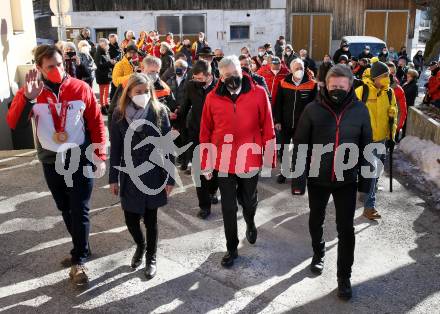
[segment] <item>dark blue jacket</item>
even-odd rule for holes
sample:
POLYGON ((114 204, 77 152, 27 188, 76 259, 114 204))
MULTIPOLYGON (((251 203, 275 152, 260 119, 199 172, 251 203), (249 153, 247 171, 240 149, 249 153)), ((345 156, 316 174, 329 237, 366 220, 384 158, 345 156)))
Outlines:
MULTIPOLYGON (((124 156, 124 139, 128 129, 129 125, 125 118, 121 118, 121 114, 117 108, 113 115, 110 131, 111 137, 109 183, 119 183, 121 203, 123 210, 139 214, 143 214, 145 209, 152 209, 167 205, 167 198, 165 189, 165 185, 174 185, 174 180, 165 169, 150 159, 155 147, 150 142, 137 149, 132 149, 147 137, 155 138, 160 136, 158 130, 149 125, 143 125, 141 132, 135 131, 131 142, 131 146, 130 150, 134 167, 138 167, 142 164, 149 162, 154 167, 142 175, 137 175, 145 186, 149 189, 158 189, 163 186, 159 193, 151 195, 153 193, 145 193, 138 189, 129 174, 114 168, 118 166, 126 167, 126 163, 124 156)), ((164 137, 171 129, 169 120, 165 110, 160 115, 161 132, 164 137)), ((146 120, 157 126, 156 115, 153 110, 150 110, 146 120)), ((174 164, 174 156, 163 153, 160 155, 169 160, 174 164)))

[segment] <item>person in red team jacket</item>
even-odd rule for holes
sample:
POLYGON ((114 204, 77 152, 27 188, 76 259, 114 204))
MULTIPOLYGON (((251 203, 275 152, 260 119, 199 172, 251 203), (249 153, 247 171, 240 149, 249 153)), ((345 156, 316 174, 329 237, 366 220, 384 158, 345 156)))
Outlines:
POLYGON ((105 129, 99 105, 91 88, 84 82, 66 75, 63 64, 62 53, 55 45, 41 45, 35 49, 34 56, 36 64, 36 69, 31 70, 26 76, 25 86, 19 90, 14 98, 7 115, 7 121, 11 129, 17 129, 27 126, 31 116, 35 118, 36 128, 38 157, 42 164, 44 176, 56 204, 61 213, 67 229, 72 238, 73 246, 70 257, 62 261, 62 265, 71 269, 69 275, 75 285, 83 285, 87 283, 88 279, 84 265, 90 254, 88 239, 90 227, 89 218, 89 203, 93 186, 93 176, 102 176, 105 171, 105 129), (79 157, 79 165, 69 179, 59 172, 57 153, 65 153, 65 169, 75 168, 79 157), (93 157, 85 157, 85 151, 89 145, 94 151, 93 157), (91 173, 90 169, 95 169, 96 173, 91 173), (79 147, 80 150, 71 148, 73 146, 79 147), (80 157, 76 153, 81 151, 80 157))
POLYGON ((221 205, 224 223, 227 251, 221 262, 223 267, 231 267, 238 255, 237 250, 239 242, 237 231, 237 201, 242 206, 244 219, 247 225, 246 236, 249 243, 254 244, 257 238, 257 231, 254 220, 258 203, 257 194, 257 187, 259 172, 263 165, 270 167, 274 165, 276 159, 275 144, 275 136, 270 102, 265 91, 262 87, 256 85, 248 74, 242 72, 238 58, 234 56, 229 56, 222 59, 219 64, 220 79, 215 88, 207 95, 204 106, 200 126, 200 144, 204 144, 211 149, 200 147, 201 169, 207 180, 217 177, 219 187, 221 194, 221 205))

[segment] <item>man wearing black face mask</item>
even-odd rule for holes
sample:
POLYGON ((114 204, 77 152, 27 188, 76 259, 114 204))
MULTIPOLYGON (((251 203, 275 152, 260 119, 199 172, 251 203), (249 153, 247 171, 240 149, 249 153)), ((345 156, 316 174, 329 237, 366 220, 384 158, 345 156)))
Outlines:
MULTIPOLYGON (((187 81, 185 86, 186 92, 183 105, 180 112, 180 118, 187 129, 189 142, 193 142, 193 146, 187 152, 187 158, 188 163, 192 158, 193 148, 199 144, 200 125, 205 99, 208 93, 213 90, 217 83, 217 79, 213 76, 210 64, 204 60, 198 60, 194 65, 192 69, 192 79, 187 81)), ((200 219, 206 219, 211 213, 211 204, 219 203, 216 194, 218 188, 216 179, 209 181, 202 175, 200 176, 201 186, 196 188, 200 210, 197 215, 200 219)), ((192 173, 188 170, 188 174, 192 173)))
POLYGON ((239 243, 237 231, 237 202, 242 206, 244 219, 246 223, 246 238, 251 245, 257 241, 257 230, 254 219, 258 205, 257 190, 259 171, 264 164, 269 167, 273 166, 276 157, 275 148, 275 139, 270 102, 265 91, 253 82, 249 75, 242 72, 238 58, 234 56, 227 56, 219 64, 219 68, 221 80, 216 87, 206 98, 200 128, 200 143, 212 147, 213 145, 217 148, 217 152, 202 150, 201 155, 201 170, 207 180, 213 180, 218 173, 217 179, 221 195, 221 202, 226 241, 227 252, 221 261, 222 267, 231 267, 238 256, 237 248, 239 243))
MULTIPOLYGON (((294 147, 292 159, 292 169, 295 169, 298 153, 298 144, 308 145, 308 156, 304 173, 300 177, 292 179, 292 194, 297 195, 304 194, 307 182, 310 211, 309 226, 314 254, 311 265, 311 271, 318 274, 322 274, 324 266, 325 244, 323 237, 323 228, 325 217, 325 211, 331 194, 336 208, 336 221, 339 241, 338 246, 337 272, 338 282, 338 297, 345 299, 351 298, 352 292, 350 280, 352 264, 354 259, 355 237, 353 225, 357 191, 368 192, 371 184, 371 179, 364 178, 360 172, 360 165, 367 165, 364 155, 364 148, 373 141, 368 108, 357 99, 352 86, 353 82, 353 76, 350 69, 344 65, 336 65, 329 70, 326 77, 326 86, 321 90, 318 98, 306 107, 300 119, 294 138, 294 147), (337 147, 344 144, 352 144, 357 146, 360 151, 354 166, 341 172, 337 169, 342 166, 336 157, 337 147), (324 145, 333 144, 333 151, 324 153, 320 158, 319 170, 318 176, 308 177, 311 160, 319 160, 319 157, 311 155, 314 143, 324 145)), ((345 157, 349 154, 345 150, 345 157)))
POLYGON ((250 70, 251 64, 251 58, 245 55, 240 55, 239 58, 240 63, 242 70, 248 74, 256 84, 264 88, 268 96, 270 95, 268 87, 264 78, 264 77, 261 76, 255 73, 250 70))

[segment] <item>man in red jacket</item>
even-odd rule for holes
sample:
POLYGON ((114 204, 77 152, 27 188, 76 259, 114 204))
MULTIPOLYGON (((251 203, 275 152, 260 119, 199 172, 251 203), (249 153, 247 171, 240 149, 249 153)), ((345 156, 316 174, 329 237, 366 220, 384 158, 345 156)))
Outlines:
POLYGON ((275 136, 270 103, 265 90, 261 87, 256 85, 248 75, 242 72, 238 58, 234 56, 229 56, 222 59, 219 64, 220 79, 215 89, 208 94, 204 104, 200 128, 200 144, 201 168, 202 172, 208 180, 213 177, 213 172, 218 175, 218 183, 221 194, 221 201, 225 232, 227 243, 227 252, 220 263, 225 267, 231 267, 238 255, 237 250, 239 242, 237 231, 237 200, 243 208, 243 215, 247 225, 246 236, 249 243, 254 244, 257 238, 257 231, 254 220, 258 202, 257 197, 257 186, 259 172, 263 164, 272 167, 276 156, 275 149, 275 136), (204 145, 210 149, 203 149, 204 145))
POLYGON ((278 88, 279 82, 285 78, 289 73, 288 69, 284 66, 281 65, 281 60, 277 57, 271 57, 271 63, 266 66, 261 67, 257 72, 257 74, 264 77, 270 93, 269 96, 270 97, 272 106, 276 105, 275 104, 276 96, 278 88))
POLYGON ((90 254, 88 239, 90 227, 89 218, 89 203, 93 187, 93 176, 103 176, 105 169, 105 144, 106 140, 105 129, 99 105, 91 88, 84 82, 66 75, 63 65, 62 53, 55 45, 40 45, 34 52, 36 67, 27 74, 25 86, 16 93, 7 116, 7 122, 12 129, 20 128, 28 125, 30 116, 35 117, 36 126, 38 157, 42 164, 44 176, 57 206, 61 213, 67 229, 72 238, 73 246, 70 257, 62 261, 62 265, 71 267, 69 275, 73 282, 78 285, 86 284, 88 279, 84 265, 90 254), (86 150, 90 144, 94 152, 93 156, 86 157, 86 150), (59 163, 60 154, 65 154, 65 165, 59 163), (69 177, 60 171, 73 168, 69 177), (96 173, 89 173, 93 166, 97 168, 96 173))

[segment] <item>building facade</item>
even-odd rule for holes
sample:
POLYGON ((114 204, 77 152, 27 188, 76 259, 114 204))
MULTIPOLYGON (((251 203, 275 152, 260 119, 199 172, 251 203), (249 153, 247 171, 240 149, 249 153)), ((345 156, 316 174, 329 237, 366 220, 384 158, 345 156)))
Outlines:
POLYGON ((142 30, 158 29, 161 35, 172 32, 179 37, 194 37, 198 31, 204 31, 211 46, 222 48, 227 53, 237 52, 240 47, 249 46, 254 52, 258 46, 266 42, 274 43, 279 35, 285 35, 288 42, 292 42, 295 50, 306 48, 314 59, 321 59, 324 54, 336 50, 342 37, 348 35, 369 35, 378 37, 397 50, 402 46, 412 47, 416 16, 416 6, 412 0, 269 0, 241 1, 227 0, 221 1, 195 0, 175 1, 171 0, 157 1, 123 0, 110 1, 96 0, 72 0, 72 29, 68 30, 68 36, 74 37, 80 27, 88 26, 92 28, 94 39, 115 31, 121 38, 125 30, 130 29, 138 33, 142 30))
MULTIPOLYGON (((12 149, 14 145, 12 133, 6 123, 5 119, 9 104, 12 99, 14 94, 24 82, 24 74, 32 65, 32 51, 36 44, 36 40, 34 20, 32 0, 5 0, 1 2, 0 18, 1 22, 0 26, 1 30, 0 53, 0 113, 0 149, 12 149)), ((31 144, 34 142, 30 139, 31 144)))

